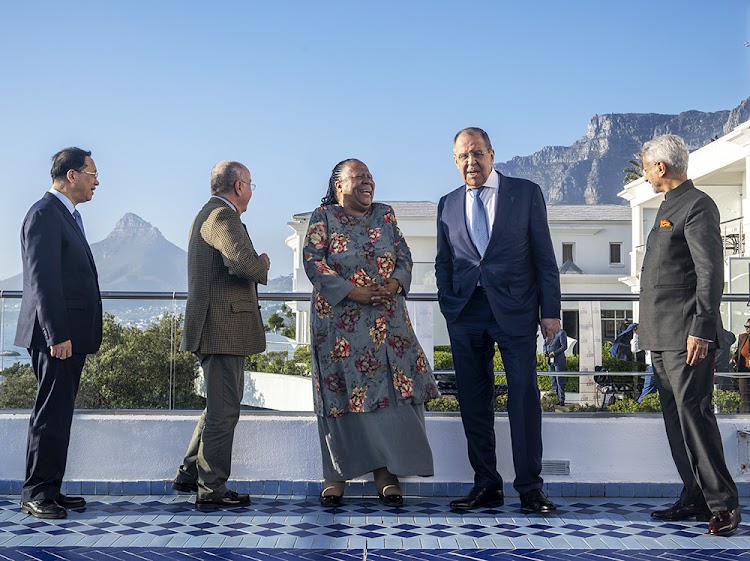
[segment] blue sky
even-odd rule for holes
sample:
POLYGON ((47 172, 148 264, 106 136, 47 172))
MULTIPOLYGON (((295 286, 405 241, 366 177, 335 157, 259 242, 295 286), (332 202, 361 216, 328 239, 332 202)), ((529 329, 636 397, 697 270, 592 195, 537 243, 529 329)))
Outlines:
POLYGON ((273 276, 291 272, 292 256, 282 241, 292 232, 286 225, 293 214, 314 209, 323 197, 332 165, 348 156, 362 159, 374 174, 378 200, 436 200, 462 182, 450 156, 453 133, 464 126, 484 127, 492 136, 497 162, 532 153, 546 145, 569 145, 584 135, 591 115, 618 112, 676 113, 691 109, 711 111, 735 107, 750 91, 750 10, 748 0, 632 0, 628 2, 525 0, 329 2, 295 1, 42 1, 0 3, 0 161, 4 172, 0 256, 0 279, 21 272, 18 233, 25 210, 49 188, 50 156, 63 146, 76 145, 92 150, 102 181, 93 201, 80 206, 91 243, 103 239, 125 212, 134 212, 160 229, 167 239, 185 249, 189 224, 208 196, 209 169, 220 159, 237 159, 248 166, 258 187, 244 218, 258 251, 271 254, 273 276))

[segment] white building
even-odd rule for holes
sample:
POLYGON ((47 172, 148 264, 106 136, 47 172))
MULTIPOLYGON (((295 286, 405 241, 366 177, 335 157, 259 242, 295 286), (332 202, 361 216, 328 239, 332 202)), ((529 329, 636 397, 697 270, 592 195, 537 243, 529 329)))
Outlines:
MULTIPOLYGON (((725 293, 749 293, 748 274, 750 263, 750 252, 745 243, 745 233, 750 225, 750 198, 748 193, 750 172, 750 120, 738 126, 732 131, 690 154, 688 174, 696 186, 714 199, 720 212, 721 228, 724 245, 725 269, 725 293)), ((630 261, 630 275, 622 280, 635 292, 639 292, 639 277, 647 236, 654 223, 656 213, 663 199, 663 194, 657 194, 643 178, 627 185, 619 195, 629 202, 632 214, 632 236, 634 247, 630 261)), ((750 314, 750 309, 744 304, 725 304, 721 305, 725 328, 736 333, 744 331, 741 326, 750 314)))
MULTIPOLYGON (((632 252, 631 238, 630 209, 626 206, 610 205, 558 205, 548 207, 548 217, 556 257, 561 270, 562 293, 629 293, 629 288, 618 280, 628 272, 627 256, 632 252)), ((436 293, 434 262, 436 251, 436 232, 437 204, 429 201, 386 202, 393 207, 401 230, 411 250, 414 263, 411 293, 436 293)), ((293 252, 293 292, 310 292, 312 287, 304 271, 302 249, 311 212, 295 214, 288 224, 294 233, 285 240, 293 252)), ((606 341, 613 338, 617 326, 625 320, 632 318, 632 304, 601 302, 602 333, 606 341)), ((434 344, 448 344, 447 330, 436 303, 422 305, 430 308, 422 316, 429 322, 434 344)), ((579 340, 579 302, 564 302, 563 307, 563 325, 571 337, 579 340)), ((306 301, 290 305, 297 313, 296 332, 299 342, 309 342, 309 305, 306 301)), ((424 337, 425 326, 414 325, 424 347, 430 347, 424 337)), ((410 313, 415 324, 415 312, 410 313)))

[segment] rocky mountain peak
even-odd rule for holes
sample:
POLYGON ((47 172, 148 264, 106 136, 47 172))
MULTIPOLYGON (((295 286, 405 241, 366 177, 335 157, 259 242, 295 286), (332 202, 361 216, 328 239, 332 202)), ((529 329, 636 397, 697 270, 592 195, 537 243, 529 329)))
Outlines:
POLYGON ((505 175, 529 179, 539 184, 549 204, 624 204, 617 194, 623 187, 624 170, 645 141, 663 134, 676 134, 684 138, 691 151, 708 144, 713 138, 728 133, 740 124, 750 119, 750 97, 731 110, 708 112, 693 110, 674 115, 650 113, 634 113, 594 115, 589 121, 586 135, 569 146, 547 146, 528 156, 517 156, 506 162, 496 163, 495 168, 505 175))
POLYGON ((138 239, 163 239, 163 236, 158 229, 134 213, 126 213, 117 223, 105 240, 110 240, 123 239, 127 240, 138 239))

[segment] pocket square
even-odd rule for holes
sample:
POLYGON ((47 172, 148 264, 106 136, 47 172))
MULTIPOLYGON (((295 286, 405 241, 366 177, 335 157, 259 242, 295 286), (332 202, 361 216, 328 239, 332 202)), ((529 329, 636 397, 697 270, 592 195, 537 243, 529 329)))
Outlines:
POLYGON ((673 225, 673 224, 670 220, 666 219, 662 219, 660 222, 660 228, 665 228, 674 226, 673 225))

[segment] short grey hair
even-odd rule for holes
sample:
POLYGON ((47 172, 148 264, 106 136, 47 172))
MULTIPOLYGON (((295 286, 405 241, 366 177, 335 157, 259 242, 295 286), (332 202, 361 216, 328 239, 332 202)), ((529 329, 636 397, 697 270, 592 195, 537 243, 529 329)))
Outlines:
POLYGON ((664 162, 667 166, 667 170, 673 175, 682 176, 687 174, 689 155, 689 151, 683 139, 676 135, 667 134, 655 138, 645 143, 642 148, 642 160, 647 160, 653 163, 658 162, 664 162))
POLYGON ((234 161, 223 161, 215 165, 211 172, 210 185, 210 189, 211 195, 222 195, 230 192, 234 187, 235 182, 242 179, 242 173, 245 168, 244 164, 234 161))
POLYGON ((453 144, 454 148, 458 139, 462 134, 479 135, 483 140, 485 144, 488 151, 492 151, 492 145, 489 136, 483 129, 476 127, 468 127, 460 130, 456 133, 453 140, 453 144))

